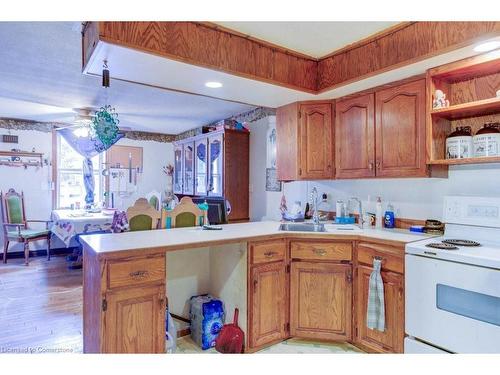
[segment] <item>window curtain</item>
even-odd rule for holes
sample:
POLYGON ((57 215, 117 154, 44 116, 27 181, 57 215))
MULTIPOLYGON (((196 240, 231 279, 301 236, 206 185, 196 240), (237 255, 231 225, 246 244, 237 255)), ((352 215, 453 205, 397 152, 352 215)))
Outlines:
POLYGON ((83 181, 86 192, 85 201, 88 206, 94 203, 94 194, 95 186, 93 172, 93 164, 91 158, 106 150, 124 136, 123 134, 119 133, 113 143, 106 147, 100 140, 94 138, 89 135, 83 137, 76 134, 75 135, 74 128, 64 128, 59 130, 59 134, 63 137, 74 150, 85 158, 83 162, 83 181))

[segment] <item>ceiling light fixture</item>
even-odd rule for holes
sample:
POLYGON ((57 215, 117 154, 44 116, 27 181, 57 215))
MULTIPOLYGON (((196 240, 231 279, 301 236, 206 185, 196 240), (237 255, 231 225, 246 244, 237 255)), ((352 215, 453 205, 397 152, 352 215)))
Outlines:
POLYGON ((223 86, 222 83, 214 81, 210 81, 205 83, 205 86, 211 88, 219 88, 223 86))
POLYGON ((500 47, 500 41, 498 40, 494 40, 496 41, 490 41, 482 43, 474 47, 474 51, 479 52, 485 52, 493 50, 500 47))

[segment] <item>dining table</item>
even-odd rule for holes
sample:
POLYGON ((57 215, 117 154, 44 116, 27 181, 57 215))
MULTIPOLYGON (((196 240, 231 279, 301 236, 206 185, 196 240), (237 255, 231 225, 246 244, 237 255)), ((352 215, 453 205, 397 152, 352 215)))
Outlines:
POLYGON ((52 211, 52 223, 51 233, 61 240, 67 248, 71 247, 75 247, 73 254, 66 258, 71 262, 70 268, 80 268, 82 263, 81 254, 81 246, 78 240, 79 236, 83 234, 87 234, 111 232, 113 217, 112 211, 95 211, 68 209, 57 209, 52 211))

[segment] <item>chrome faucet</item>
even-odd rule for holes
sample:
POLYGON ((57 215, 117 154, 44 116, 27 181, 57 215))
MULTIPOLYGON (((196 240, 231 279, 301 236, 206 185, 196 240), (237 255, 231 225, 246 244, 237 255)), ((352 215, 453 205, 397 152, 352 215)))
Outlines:
POLYGON ((358 204, 358 215, 359 213, 358 221, 358 225, 360 229, 363 229, 364 225, 364 221, 362 207, 362 203, 360 199, 356 197, 353 197, 348 200, 348 204, 349 206, 351 201, 356 201, 358 204))
POLYGON ((320 222, 318 210, 318 193, 316 187, 313 187, 313 188, 310 195, 311 205, 312 215, 312 219, 314 224, 319 224, 320 222))

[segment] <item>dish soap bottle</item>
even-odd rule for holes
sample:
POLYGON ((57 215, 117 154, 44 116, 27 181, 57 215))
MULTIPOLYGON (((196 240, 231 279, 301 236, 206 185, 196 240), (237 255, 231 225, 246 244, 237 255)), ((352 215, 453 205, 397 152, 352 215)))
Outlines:
POLYGON ((383 228, 382 221, 383 223, 382 208, 382 204, 381 197, 377 197, 376 206, 376 216, 375 225, 376 229, 381 229, 383 228))
POLYGON ((329 220, 330 212, 330 207, 328 203, 327 194, 323 192, 321 201, 318 205, 318 213, 320 221, 325 221, 329 220))
POLYGON ((394 228, 395 226, 395 220, 394 211, 394 207, 389 203, 385 212, 384 217, 384 224, 386 228, 394 228))

